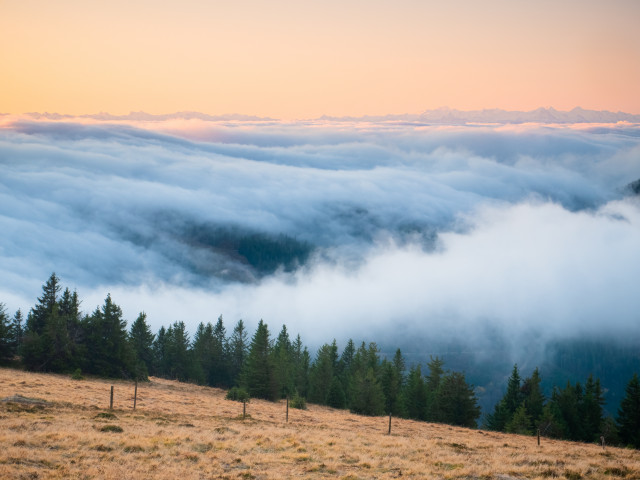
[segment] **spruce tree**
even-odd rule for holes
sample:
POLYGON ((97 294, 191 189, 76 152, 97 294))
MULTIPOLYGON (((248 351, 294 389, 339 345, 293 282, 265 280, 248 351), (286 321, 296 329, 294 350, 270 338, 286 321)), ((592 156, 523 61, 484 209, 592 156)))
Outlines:
POLYGON ((403 393, 404 405, 404 409, 408 417, 417 420, 425 420, 427 412, 427 393, 420 365, 412 366, 408 374, 405 388, 403 393))
POLYGON ((270 358, 270 334, 267 325, 261 319, 251 341, 247 358, 242 375, 242 383, 252 398, 260 398, 270 400, 275 400, 277 393, 275 387, 273 369, 270 358))
POLYGON ((640 380, 636 372, 628 383, 625 390, 625 396, 621 402, 618 412, 617 422, 618 428, 618 433, 623 445, 630 445, 636 448, 640 448, 640 380))
POLYGON ((149 326, 146 321, 147 316, 145 312, 141 312, 131 326, 129 336, 129 340, 136 360, 135 373, 136 378, 142 379, 146 379, 153 366, 153 348, 154 336, 149 326))
POLYGON ((240 319, 235 326, 229 341, 229 369, 230 383, 234 385, 239 385, 240 381, 240 377, 243 369, 247 354, 249 345, 248 340, 248 335, 242 319, 240 319))
POLYGON ((126 321, 122 317, 122 309, 112 301, 110 294, 108 294, 102 307, 97 308, 87 320, 87 336, 88 366, 90 373, 108 377, 125 377, 133 373, 133 352, 128 342, 126 326, 126 321))
POLYGON ((14 355, 19 353, 22 344, 24 333, 24 320, 22 312, 19 308, 15 313, 13 318, 12 318, 10 331, 11 333, 11 340, 12 352, 14 355))
POLYGON ((580 410, 581 416, 583 420, 583 440, 587 442, 597 442, 603 431, 604 414, 603 407, 605 401, 599 379, 594 379, 591 373, 586 381, 583 401, 580 410))
POLYGON ((532 422, 530 417, 527 412, 524 401, 513 415, 511 419, 507 424, 505 428, 506 432, 519 434, 524 435, 529 435, 533 433, 531 426, 532 422))
POLYGON ((537 430, 540 418, 544 409, 545 398, 541 386, 541 377, 538 368, 533 371, 532 375, 524 380, 521 390, 526 410, 526 413, 531 422, 530 427, 531 431, 537 430))
POLYGON ((9 320, 4 303, 0 303, 0 362, 3 362, 9 359, 13 354, 11 330, 9 320))
POLYGON ((480 408, 477 404, 477 399, 474 391, 472 387, 466 383, 464 374, 457 372, 452 372, 445 376, 442 380, 438 390, 439 416, 436 421, 448 424, 472 428, 476 428, 477 424, 477 420, 480 415, 480 408))

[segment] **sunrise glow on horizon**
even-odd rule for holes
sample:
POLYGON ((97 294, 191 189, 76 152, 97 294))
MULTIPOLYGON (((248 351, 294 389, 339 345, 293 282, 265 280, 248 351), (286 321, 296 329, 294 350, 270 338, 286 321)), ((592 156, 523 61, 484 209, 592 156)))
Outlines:
POLYGON ((396 2, 262 2, 245 0, 231 3, 196 1, 91 3, 74 0, 53 1, 0 1, 0 62, 3 72, 0 82, 0 113, 51 112, 74 114, 105 112, 121 115, 137 110, 157 114, 188 110, 214 114, 237 113, 287 119, 314 118, 322 115, 351 116, 414 113, 445 106, 465 110, 488 108, 529 111, 542 106, 568 111, 575 107, 640 114, 640 30, 640 3, 632 1, 534 2, 422 2, 407 0, 396 2))

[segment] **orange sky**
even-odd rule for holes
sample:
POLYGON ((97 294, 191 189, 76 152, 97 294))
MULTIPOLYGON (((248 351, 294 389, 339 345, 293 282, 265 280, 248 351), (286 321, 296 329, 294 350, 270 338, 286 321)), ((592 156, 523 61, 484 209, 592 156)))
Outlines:
POLYGON ((158 114, 191 109, 211 114, 242 113, 289 119, 334 115, 413 113, 442 106, 461 109, 498 108, 527 111, 541 106, 567 110, 576 106, 640 114, 640 1, 519 1, 338 0, 306 1, 111 0, 103 2, 80 0, 0 0, 0 113, 43 111, 75 114, 105 112, 120 114, 141 110, 158 114))

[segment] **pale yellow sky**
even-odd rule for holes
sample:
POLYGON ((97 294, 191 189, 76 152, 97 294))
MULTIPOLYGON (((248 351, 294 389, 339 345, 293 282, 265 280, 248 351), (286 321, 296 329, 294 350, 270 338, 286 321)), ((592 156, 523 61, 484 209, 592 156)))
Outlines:
POLYGON ((0 0, 0 112, 16 114, 33 111, 78 114, 104 111, 117 114, 140 110, 158 114, 191 109, 211 114, 240 113, 290 119, 334 115, 413 113, 442 106, 463 109, 495 108, 529 110, 542 106, 566 110, 576 107, 640 113, 640 1, 548 1, 494 0, 490 1, 366 0, 283 1, 111 0, 102 2, 82 0, 0 0))

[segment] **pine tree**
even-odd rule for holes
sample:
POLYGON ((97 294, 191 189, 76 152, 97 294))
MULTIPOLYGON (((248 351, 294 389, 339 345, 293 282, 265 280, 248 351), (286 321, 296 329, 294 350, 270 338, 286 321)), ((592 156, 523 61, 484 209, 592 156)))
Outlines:
POLYGON ((334 376, 331 382, 327 396, 326 400, 326 404, 331 407, 335 408, 344 409, 346 406, 346 400, 344 391, 341 383, 338 378, 334 376))
POLYGON ((229 348, 227 344, 226 334, 226 330, 223 323, 223 317, 220 315, 213 329, 213 341, 211 355, 212 365, 208 381, 209 385, 220 387, 228 387, 230 383, 229 366, 229 348))
POLYGON ((335 372, 338 360, 337 347, 335 339, 331 345, 327 344, 322 345, 317 353, 316 358, 311 367, 309 376, 310 380, 310 392, 309 397, 312 402, 320 404, 326 404, 329 391, 335 372))
POLYGON ((96 309, 88 319, 87 332, 88 368, 90 373, 108 377, 122 377, 133 373, 133 353, 128 342, 126 326, 126 321, 122 317, 122 309, 112 301, 110 294, 108 294, 102 307, 96 309))
POLYGON ((429 371, 425 384, 426 400, 424 419, 428 421, 438 421, 437 419, 441 417, 440 409, 441 409, 439 393, 441 381, 444 374, 444 361, 437 357, 433 358, 432 356, 427 364, 429 371))
POLYGON ((536 368, 530 377, 524 380, 521 390, 524 401, 527 416, 530 418, 531 422, 530 428, 532 432, 537 430, 544 406, 545 398, 541 386, 541 377, 538 368, 536 368))
POLYGON ((583 401, 580 410, 581 416, 583 420, 583 440, 587 442, 597 442, 603 431, 604 414, 603 407, 605 403, 602 390, 599 379, 594 379, 591 373, 586 381, 583 401))
POLYGON ((23 362, 28 369, 33 370, 41 370, 46 369, 50 359, 49 355, 52 349, 50 336, 51 330, 47 331, 47 326, 55 310, 57 316, 58 302, 58 294, 61 288, 58 277, 53 273, 42 288, 42 296, 37 298, 38 302, 28 313, 22 347, 20 352, 22 356, 23 362))
POLYGON ((530 417, 527 412, 524 401, 513 415, 511 419, 507 424, 505 428, 506 432, 519 434, 524 435, 528 435, 532 434, 531 426, 532 422, 530 417))
POLYGON ((284 398, 294 393, 295 389, 294 385, 293 366, 293 347, 290 340, 286 325, 283 325, 281 330, 275 342, 271 353, 271 357, 274 368, 274 375, 277 391, 278 398, 284 398))
POLYGON ((11 322, 11 326, 10 330, 11 334, 11 344, 12 352, 14 355, 19 353, 22 344, 24 333, 24 319, 22 313, 19 308, 15 313, 13 318, 11 322))
POLYGON ((427 393, 420 365, 412 366, 409 372, 403 394, 404 404, 404 408, 408 417, 417 420, 425 420, 427 411, 427 393))
POLYGON ((443 378, 438 390, 439 404, 440 405, 438 421, 448 424, 472 428, 476 428, 477 424, 477 419, 480 415, 480 408, 477 404, 477 399, 472 387, 467 384, 463 373, 453 372, 443 378))
POLYGON ((381 415, 384 414, 385 402, 383 391, 372 367, 368 367, 365 372, 358 371, 354 375, 354 385, 352 397, 351 411, 354 413, 371 416, 381 415))
POLYGON ((237 386, 240 382, 240 377, 247 356, 248 348, 248 335, 242 319, 240 319, 235 326, 229 342, 229 361, 230 365, 229 369, 230 383, 237 386))
POLYGON ((146 379, 153 366, 153 348, 154 336, 149 326, 146 321, 147 316, 145 312, 141 312, 132 324, 129 335, 129 339, 136 361, 135 374, 136 378, 142 379, 146 379))
POLYGON ((153 364, 152 375, 163 377, 168 377, 168 370, 166 350, 166 330, 164 326, 161 326, 153 343, 153 355, 154 359, 153 364))
POLYGON ((252 398, 261 398, 269 400, 276 400, 276 391, 274 382, 273 369, 270 359, 270 352, 271 348, 269 331, 267 326, 261 319, 255 333, 252 339, 242 376, 242 382, 252 398))
POLYGON ((303 346, 300 335, 298 334, 292 346, 292 355, 293 371, 292 373, 294 385, 294 391, 297 392, 299 397, 305 400, 308 393, 309 383, 310 355, 307 348, 303 346))
POLYGON ((183 321, 174 322, 167 330, 165 337, 165 367, 167 370, 166 375, 170 378, 185 381, 193 377, 193 370, 192 355, 190 349, 190 340, 183 321))
POLYGON ((511 420, 515 412, 524 400, 524 396, 521 390, 521 381, 518 369, 516 364, 513 368, 512 373, 507 382, 507 391, 501 400, 495 405, 493 413, 488 415, 485 420, 485 425, 487 429, 497 431, 505 431, 507 425, 511 420))
POLYGON ((617 422, 618 428, 618 432, 620 439, 624 445, 630 445, 636 448, 640 448, 640 380, 636 372, 627 385, 625 391, 625 396, 621 402, 618 412, 617 422))
POLYGON ((11 328, 10 327, 9 318, 6 312, 6 308, 4 303, 0 303, 0 362, 10 359, 13 353, 12 342, 11 328))

